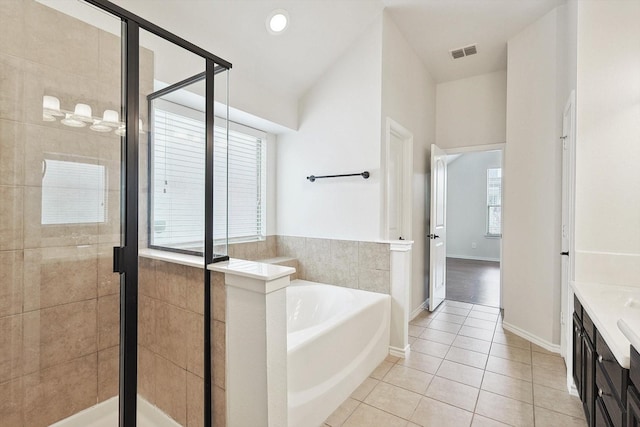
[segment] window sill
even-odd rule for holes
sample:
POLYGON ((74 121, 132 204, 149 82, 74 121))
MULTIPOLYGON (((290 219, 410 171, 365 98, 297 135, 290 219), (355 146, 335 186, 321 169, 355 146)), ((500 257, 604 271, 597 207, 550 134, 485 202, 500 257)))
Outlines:
POLYGON ((502 235, 500 234, 485 234, 485 238, 492 239, 501 239, 502 237, 502 235))
POLYGON ((145 248, 138 251, 139 257, 140 257, 174 263, 197 268, 204 268, 204 259, 202 256, 190 255, 154 249, 145 248))

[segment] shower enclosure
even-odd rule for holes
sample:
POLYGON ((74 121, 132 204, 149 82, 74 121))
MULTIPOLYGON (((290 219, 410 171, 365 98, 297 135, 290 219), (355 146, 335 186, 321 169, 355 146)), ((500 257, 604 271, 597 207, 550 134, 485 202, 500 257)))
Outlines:
MULTIPOLYGON (((224 132, 217 136, 220 148, 214 147, 214 123, 223 130, 227 120, 228 74, 231 64, 129 12, 104 0, 0 0, 0 425, 10 427, 59 425, 110 426, 213 425, 211 277, 204 266, 226 258, 226 190, 219 185, 225 176, 224 132), (143 252, 150 246, 149 236, 162 229, 163 221, 150 222, 151 170, 160 163, 149 148, 160 131, 172 141, 171 149, 195 151, 202 168, 189 190, 199 192, 201 203, 191 212, 202 234, 191 239, 200 256, 189 265, 151 258, 143 252), (197 133, 188 135, 175 127, 158 129, 156 110, 149 111, 149 97, 170 87, 171 96, 158 98, 178 109, 187 109, 197 115, 197 133), (183 84, 198 75, 193 85, 183 84)), ((176 191, 175 183, 168 179, 167 190, 176 191)))

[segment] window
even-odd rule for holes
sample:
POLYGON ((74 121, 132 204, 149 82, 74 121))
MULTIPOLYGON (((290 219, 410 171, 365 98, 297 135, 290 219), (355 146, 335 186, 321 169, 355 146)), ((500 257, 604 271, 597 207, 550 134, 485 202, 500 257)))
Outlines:
POLYGON ((46 225, 104 223, 106 219, 106 168, 102 165, 72 161, 45 159, 43 165, 41 224, 46 225))
MULTIPOLYGON (((160 99, 154 100, 153 117, 153 138, 151 150, 151 173, 150 246, 160 248, 199 253, 203 252, 204 240, 205 118, 203 112, 160 99)), ((266 226, 265 207, 266 134, 231 122, 227 148, 226 127, 219 126, 220 120, 214 127, 215 172, 214 181, 214 230, 219 230, 220 234, 214 236, 214 240, 224 238, 224 231, 228 228, 229 242, 264 240, 266 226)))
POLYGON ((501 209, 502 181, 501 168, 489 168, 487 171, 487 236, 501 236, 501 209))

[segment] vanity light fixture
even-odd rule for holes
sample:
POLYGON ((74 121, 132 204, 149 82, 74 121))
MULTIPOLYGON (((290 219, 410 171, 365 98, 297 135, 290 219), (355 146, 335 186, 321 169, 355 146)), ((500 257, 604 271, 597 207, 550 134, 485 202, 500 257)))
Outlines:
MULTIPOLYGON (((51 122, 56 121, 56 117, 65 117, 60 121, 65 126, 80 128, 89 125, 91 130, 102 133, 107 133, 112 131, 119 136, 125 136, 125 124, 121 122, 117 111, 108 109, 104 111, 102 118, 92 116, 92 109, 90 105, 82 103, 76 104, 73 112, 60 109, 60 101, 56 96, 45 95, 43 98, 43 121, 51 122)), ((140 132, 143 133, 143 124, 141 118, 139 124, 140 132)))
POLYGON ((279 34, 285 31, 288 26, 289 22, 289 16, 287 11, 283 9, 276 9, 270 13, 266 21, 266 25, 268 32, 274 35, 279 34))

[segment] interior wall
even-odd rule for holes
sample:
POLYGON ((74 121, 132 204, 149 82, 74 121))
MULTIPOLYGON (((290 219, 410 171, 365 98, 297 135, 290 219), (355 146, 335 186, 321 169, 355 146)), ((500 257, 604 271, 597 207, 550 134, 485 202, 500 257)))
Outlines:
POLYGON ((507 73, 505 69, 495 72, 438 84, 436 91, 436 144, 442 148, 452 148, 502 143, 506 141, 506 111, 507 89, 507 73))
POLYGON ((505 170, 503 220, 503 301, 506 324, 518 329, 544 345, 554 346, 560 343, 560 265, 561 191, 561 148, 559 142, 562 112, 567 96, 566 67, 558 53, 564 41, 559 30, 562 24, 556 8, 508 41, 507 118, 507 143, 505 153, 505 170))
POLYGON ((382 49, 382 116, 381 139, 386 138, 386 118, 389 117, 403 126, 413 134, 413 163, 412 184, 413 188, 412 233, 410 239, 414 241, 412 249, 412 279, 411 310, 417 309, 426 299, 428 292, 428 243, 426 237, 426 227, 428 212, 428 198, 430 145, 434 142, 435 130, 435 83, 427 70, 388 14, 385 11, 384 18, 382 49))
POLYGON ((447 235, 446 239, 447 257, 495 261, 500 261, 500 237, 487 237, 487 168, 502 168, 501 151, 486 151, 465 153, 450 163, 447 170, 447 235))
POLYGON ((575 227, 576 249, 576 280, 603 283, 612 283, 640 286, 640 170, 640 67, 640 3, 633 1, 612 1, 603 2, 578 2, 577 144, 576 153, 576 222, 575 227))
POLYGON ((382 31, 382 19, 380 16, 354 44, 301 99, 299 105, 300 126, 298 131, 279 134, 278 139, 277 162, 277 230, 279 235, 370 241, 379 239, 380 225, 380 138, 382 31), (305 178, 311 175, 357 173, 365 170, 370 171, 370 178, 366 180, 359 177, 317 180, 314 184, 305 178))

